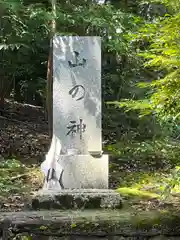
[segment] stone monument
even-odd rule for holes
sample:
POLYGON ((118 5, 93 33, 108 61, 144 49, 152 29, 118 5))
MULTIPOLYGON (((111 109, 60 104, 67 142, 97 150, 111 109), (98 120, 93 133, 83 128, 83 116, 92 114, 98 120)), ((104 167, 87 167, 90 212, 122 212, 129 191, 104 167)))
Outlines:
MULTIPOLYGON (((41 168, 45 176, 45 181, 43 189, 38 194, 38 196, 50 195, 57 196, 84 194, 90 196, 105 196, 114 195, 114 204, 118 205, 120 201, 119 195, 113 191, 108 190, 108 155, 104 155, 102 151, 102 135, 101 120, 102 116, 101 103, 101 37, 60 36, 55 36, 53 40, 53 135, 51 145, 44 162, 42 163, 41 168)), ((102 201, 107 202, 107 199, 102 201)))

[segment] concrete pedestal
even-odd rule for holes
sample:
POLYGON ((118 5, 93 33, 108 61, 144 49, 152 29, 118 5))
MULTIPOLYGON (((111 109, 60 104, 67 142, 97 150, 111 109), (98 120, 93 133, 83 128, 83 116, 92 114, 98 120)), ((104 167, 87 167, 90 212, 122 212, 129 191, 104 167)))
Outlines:
POLYGON ((36 210, 45 209, 95 209, 106 208, 110 209, 121 208, 121 199, 120 195, 116 192, 112 190, 104 189, 106 190, 100 189, 75 189, 73 190, 63 190, 59 191, 51 190, 41 190, 34 195, 32 201, 32 208, 36 210))

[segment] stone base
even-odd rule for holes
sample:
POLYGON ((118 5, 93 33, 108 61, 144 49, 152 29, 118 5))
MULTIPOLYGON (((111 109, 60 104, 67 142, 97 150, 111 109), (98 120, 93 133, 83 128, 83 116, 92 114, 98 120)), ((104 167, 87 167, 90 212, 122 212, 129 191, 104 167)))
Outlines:
POLYGON ((122 203, 120 195, 116 192, 112 190, 104 189, 106 190, 100 189, 73 189, 71 190, 63 190, 59 191, 49 190, 41 190, 34 195, 32 201, 32 208, 36 210, 43 209, 91 209, 108 208, 110 209, 121 208, 122 203))

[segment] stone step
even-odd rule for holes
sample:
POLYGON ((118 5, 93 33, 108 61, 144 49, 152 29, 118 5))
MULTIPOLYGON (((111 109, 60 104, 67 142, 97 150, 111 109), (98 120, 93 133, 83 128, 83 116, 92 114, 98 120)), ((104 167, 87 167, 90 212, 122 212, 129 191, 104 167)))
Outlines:
POLYGON ((32 207, 34 210, 43 209, 101 209, 107 208, 110 209, 117 209, 121 208, 122 204, 122 200, 120 194, 113 190, 105 189, 71 189, 65 189, 60 191, 54 190, 40 190, 39 192, 35 193, 32 199, 32 207))
POLYGON ((177 236, 179 240, 180 232, 179 224, 180 218, 178 212, 146 211, 141 211, 135 214, 134 210, 121 209, 121 210, 99 210, 65 210, 43 211, 10 212, 0 212, 0 237, 5 231, 11 237, 2 239, 14 239, 12 236, 20 233, 38 236, 38 238, 31 238, 38 240, 42 239, 44 240, 48 239, 47 236, 61 237, 68 236, 71 238, 59 238, 62 239, 70 239, 81 240, 85 239, 92 240, 101 238, 106 239, 122 239, 121 237, 128 239, 154 239, 155 236, 157 240, 166 239, 170 240, 172 236, 177 236))

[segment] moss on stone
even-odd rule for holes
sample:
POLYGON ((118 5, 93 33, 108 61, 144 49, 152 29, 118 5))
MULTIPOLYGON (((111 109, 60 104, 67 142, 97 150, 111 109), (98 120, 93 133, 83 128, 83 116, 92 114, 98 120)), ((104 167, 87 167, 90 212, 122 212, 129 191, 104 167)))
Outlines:
POLYGON ((138 190, 137 188, 123 187, 122 188, 118 188, 116 191, 121 194, 121 196, 132 198, 131 197, 142 199, 154 199, 154 198, 158 199, 160 198, 160 194, 159 196, 158 194, 147 191, 138 190))
MULTIPOLYGON (((28 212, 10 213, 9 214, 9 218, 13 220, 15 224, 15 228, 27 231, 28 229, 33 233, 41 232, 59 234, 64 233, 62 232, 69 233, 78 232, 82 233, 105 232, 103 233, 109 232, 113 233, 119 231, 128 233, 140 231, 142 232, 157 231, 161 231, 161 233, 169 234, 173 233, 180 234, 180 214, 176 212, 170 211, 147 211, 135 212, 131 209, 132 210, 123 209, 125 210, 86 210, 82 211, 76 210, 70 211, 50 211, 28 212)), ((8 213, 3 213, 3 215, 8 217, 8 213)), ((2 223, 2 218, 0 215, 0 220, 2 223)))

